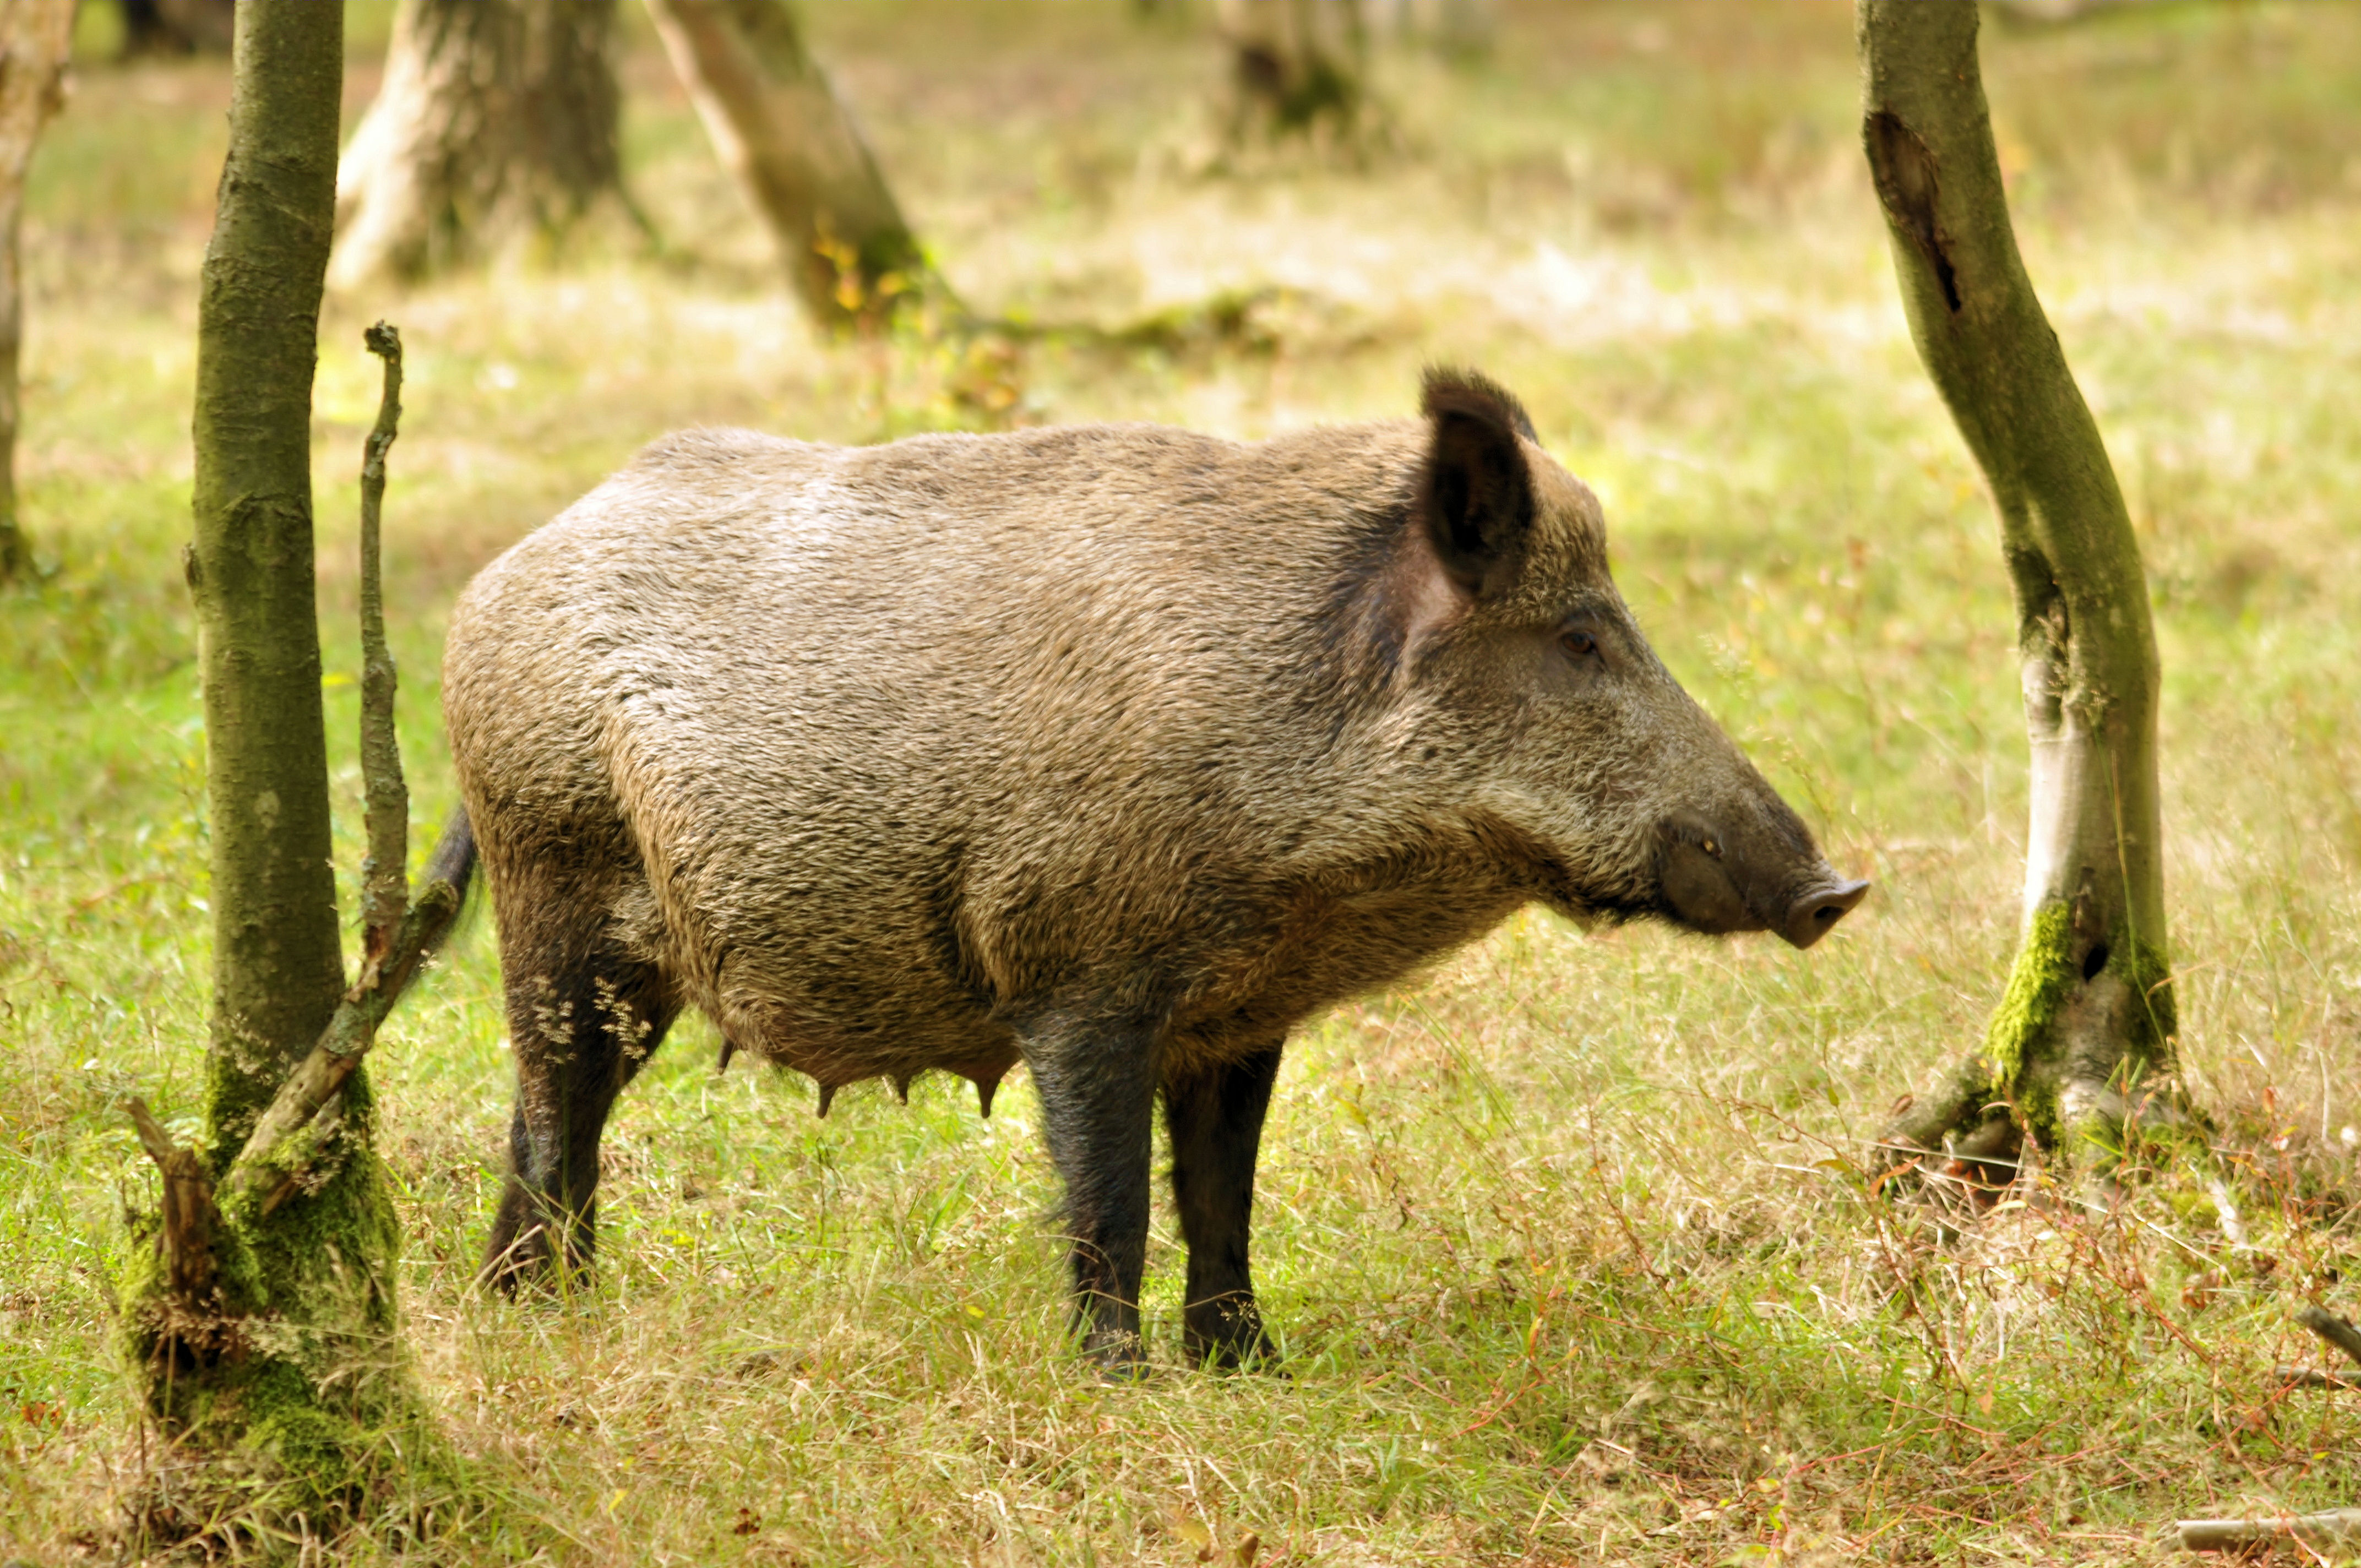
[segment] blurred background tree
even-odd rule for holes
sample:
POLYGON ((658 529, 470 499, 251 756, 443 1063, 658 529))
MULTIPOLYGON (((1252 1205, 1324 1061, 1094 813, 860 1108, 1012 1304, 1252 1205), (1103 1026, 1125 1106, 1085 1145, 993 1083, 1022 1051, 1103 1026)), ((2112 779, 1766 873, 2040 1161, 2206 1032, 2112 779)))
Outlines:
POLYGON ((723 163, 774 236, 792 290, 816 327, 837 328, 877 322, 939 284, 858 126, 804 41, 800 26, 787 0, 646 0, 657 31, 723 163))
POLYGON ((335 282, 344 287, 380 275, 411 280, 517 236, 559 237, 602 200, 625 201, 619 149, 620 93, 610 58, 616 0, 404 0, 397 14, 381 90, 345 150, 337 181, 335 282))
POLYGON ((76 7, 75 0, 0 0, 0 584, 22 573, 29 564, 29 547, 18 521, 15 464, 19 411, 19 362, 22 335, 22 298, 19 260, 20 223, 25 180, 43 126, 60 108, 76 7))
POLYGON ((235 0, 120 0, 123 31, 121 50, 125 57, 157 54, 226 53, 231 49, 234 24, 235 0))

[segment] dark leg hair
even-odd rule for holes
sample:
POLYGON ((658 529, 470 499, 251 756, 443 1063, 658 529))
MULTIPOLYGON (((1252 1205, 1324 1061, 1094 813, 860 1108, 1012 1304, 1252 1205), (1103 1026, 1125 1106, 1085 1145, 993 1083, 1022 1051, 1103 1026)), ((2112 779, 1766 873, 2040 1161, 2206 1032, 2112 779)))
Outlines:
POLYGON ((1265 1332, 1250 1278, 1248 1254, 1252 1190, 1260 1135, 1282 1051, 1276 1045, 1235 1061, 1165 1081, 1163 1093, 1173 1157, 1172 1184, 1188 1255, 1183 1345, 1191 1359, 1225 1368, 1275 1361, 1276 1351, 1265 1332))
POLYGON ((598 900, 582 897, 575 888, 500 886, 502 964, 519 1084, 510 1138, 511 1169, 480 1275, 486 1284, 511 1293, 520 1283, 549 1279, 560 1259, 568 1271, 587 1267, 594 1253, 599 1139, 615 1099, 662 1039, 679 1010, 671 988, 653 966, 623 953, 606 929, 598 900))
POLYGON ((1045 1128, 1052 1157, 1064 1179, 1077 1321, 1087 1352, 1113 1375, 1132 1376, 1145 1365, 1138 1304, 1148 1232, 1158 1039, 1147 1027, 1082 1027, 1062 1023, 1027 1034, 1022 1049, 1043 1104, 1045 1128))

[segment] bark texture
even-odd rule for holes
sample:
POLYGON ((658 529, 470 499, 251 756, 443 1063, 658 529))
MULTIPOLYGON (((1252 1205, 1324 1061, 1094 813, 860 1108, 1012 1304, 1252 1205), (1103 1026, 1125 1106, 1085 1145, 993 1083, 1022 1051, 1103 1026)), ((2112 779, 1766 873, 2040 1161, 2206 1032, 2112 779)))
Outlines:
POLYGON ((330 836, 315 605, 310 427, 317 317, 332 230, 344 7, 311 0, 244 0, 237 5, 229 148, 200 288, 193 538, 187 568, 197 608, 206 721, 214 936, 214 1005, 202 1141, 181 1149, 137 1106, 132 1113, 164 1179, 164 1211, 135 1230, 122 1277, 121 1333, 151 1415, 181 1449, 232 1465, 248 1505, 305 1511, 349 1496, 384 1455, 387 1431, 411 1406, 394 1332, 399 1232, 385 1176, 369 1146, 370 1096, 355 1071, 297 1159, 280 1155, 290 1183, 232 1182, 254 1127, 346 1003, 330 836))
POLYGON ((2032 792, 2021 947, 1983 1053, 1905 1117, 1896 1139, 1931 1148, 1949 1134, 1964 1134, 1979 1157, 2010 1153, 1984 1124, 2004 1115, 2050 1147, 2077 1135, 2105 1137, 2169 1083, 2177 1031, 2168 959, 2157 756, 2158 665, 2143 565, 2125 504, 2097 428, 2036 296, 2015 242, 1978 69, 1976 5, 1905 0, 1858 0, 1857 38, 1863 72, 1863 137, 1915 344, 1991 488, 2015 604, 2032 792))
POLYGON ((71 49, 76 0, 0 0, 0 584, 26 570, 30 550, 18 520, 15 472, 15 452, 19 419, 19 358, 22 325, 19 236, 24 183, 41 129, 62 104, 64 75, 71 49))
POLYGON ((657 31, 719 153, 774 234, 792 285, 814 324, 831 329, 873 324, 938 285, 931 277, 922 251, 848 109, 804 44, 797 20, 785 0, 646 0, 657 31))
POLYGON ((404 0, 396 19, 383 84, 346 153, 336 187, 338 248, 335 278, 340 288, 382 275, 408 280, 479 255, 517 234, 563 234, 604 196, 622 197, 618 137, 620 96, 609 59, 615 0, 404 0))

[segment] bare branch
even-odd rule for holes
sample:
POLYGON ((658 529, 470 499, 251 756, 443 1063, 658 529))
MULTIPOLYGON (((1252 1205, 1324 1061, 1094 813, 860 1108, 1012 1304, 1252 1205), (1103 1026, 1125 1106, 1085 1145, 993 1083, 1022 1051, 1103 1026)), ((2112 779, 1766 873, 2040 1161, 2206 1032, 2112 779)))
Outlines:
POLYGON ((261 1203, 264 1213, 276 1207, 307 1173, 312 1151, 296 1146, 315 1126, 324 1133, 324 1110, 332 1120, 339 1093, 374 1042, 378 1029, 423 960, 447 934, 460 909, 460 895, 449 881, 431 881, 401 921, 386 952, 365 968, 361 980, 347 992, 314 1049, 288 1076, 221 1183, 232 1204, 261 1203))
POLYGON ((368 350, 384 359, 383 388, 378 419, 367 441, 361 479, 360 555, 360 615, 363 665, 361 686, 360 753, 365 783, 368 853, 363 862, 361 902, 365 967, 385 955, 407 904, 407 797, 395 723, 396 666, 386 640, 382 602, 380 523, 388 451, 395 439, 401 410, 402 351, 397 329, 380 321, 364 333, 368 350))
POLYGON ((2268 1519, 2226 1519, 2179 1520, 2174 1526, 2167 1541, 2189 1552, 2220 1552, 2290 1540, 2318 1550, 2361 1541, 2361 1508, 2348 1508, 2301 1515, 2288 1515, 2268 1519))
POLYGON ((2316 1306, 2306 1306, 2294 1314, 2296 1321, 2357 1363, 2361 1365, 2361 1330, 2346 1320, 2316 1306))

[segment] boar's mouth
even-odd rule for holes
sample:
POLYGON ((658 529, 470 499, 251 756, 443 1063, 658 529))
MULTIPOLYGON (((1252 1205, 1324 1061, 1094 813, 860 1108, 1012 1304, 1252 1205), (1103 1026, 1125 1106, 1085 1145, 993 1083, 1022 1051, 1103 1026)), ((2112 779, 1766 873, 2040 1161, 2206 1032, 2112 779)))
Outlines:
POLYGON ((1659 912, 1678 925, 1708 935, 1772 929, 1798 949, 1809 947, 1863 900, 1870 884, 1865 881, 1843 879, 1815 852, 1801 853, 1776 842, 1747 842, 1768 836, 1751 833, 1737 841, 1686 813, 1667 822, 1662 831, 1659 882, 1663 904, 1659 912))

